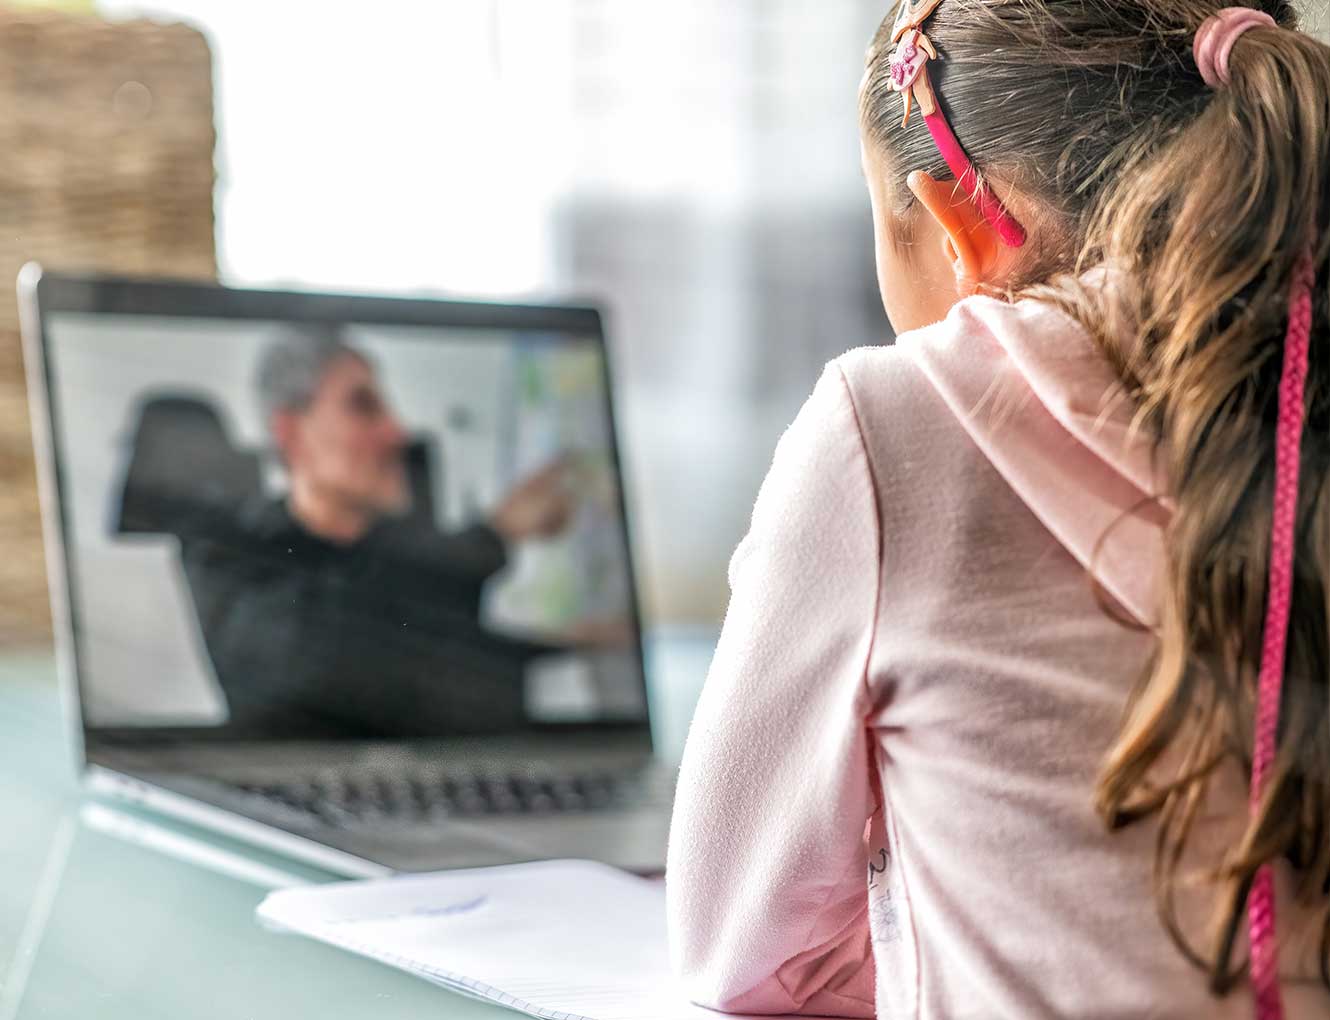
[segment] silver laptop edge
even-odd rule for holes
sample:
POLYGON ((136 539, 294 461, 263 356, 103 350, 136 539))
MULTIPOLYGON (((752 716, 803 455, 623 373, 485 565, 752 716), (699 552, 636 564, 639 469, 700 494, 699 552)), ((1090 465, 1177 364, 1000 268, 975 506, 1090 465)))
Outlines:
POLYGON ((259 847, 275 851, 343 875, 368 878, 381 877, 392 873, 392 869, 281 829, 171 791, 142 780, 94 764, 86 766, 85 779, 86 789, 159 812, 259 847))
POLYGON ((31 261, 22 267, 18 276, 18 304, 31 430, 33 438, 55 653, 63 719, 74 755, 74 765, 81 776, 87 766, 68 583, 54 449, 37 294, 43 271, 39 264, 31 261))

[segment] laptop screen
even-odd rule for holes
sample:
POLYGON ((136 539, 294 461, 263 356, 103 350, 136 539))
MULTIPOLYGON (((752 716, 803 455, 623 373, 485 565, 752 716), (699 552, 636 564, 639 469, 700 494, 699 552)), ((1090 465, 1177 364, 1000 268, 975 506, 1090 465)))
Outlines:
POLYGON ((126 736, 159 732, 226 739, 384 739, 503 735, 581 728, 646 729, 645 684, 604 350, 596 316, 474 305, 265 294, 119 283, 111 299, 42 303, 44 362, 84 730, 126 736))

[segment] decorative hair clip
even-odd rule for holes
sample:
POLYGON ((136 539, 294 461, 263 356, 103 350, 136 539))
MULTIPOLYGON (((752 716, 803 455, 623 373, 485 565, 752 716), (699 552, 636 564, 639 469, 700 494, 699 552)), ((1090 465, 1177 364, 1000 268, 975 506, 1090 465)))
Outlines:
POLYGON ((942 111, 927 71, 929 61, 938 59, 938 52, 921 28, 922 23, 935 12, 944 0, 903 0, 893 33, 893 41, 897 45, 890 62, 892 91, 902 93, 905 107, 903 126, 907 126, 916 103, 940 153, 964 190, 1008 247, 1022 247, 1027 239, 1026 231, 1011 215, 992 191, 981 179, 942 111))

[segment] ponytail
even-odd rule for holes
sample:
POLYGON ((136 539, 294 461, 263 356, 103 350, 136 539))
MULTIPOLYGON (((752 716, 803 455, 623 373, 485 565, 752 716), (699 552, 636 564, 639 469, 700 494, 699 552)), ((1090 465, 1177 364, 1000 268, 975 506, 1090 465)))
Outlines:
MULTIPOLYGON (((1285 858, 1299 866, 1298 898, 1324 914, 1330 875, 1330 736, 1327 573, 1330 569, 1330 379, 1324 276, 1330 232, 1326 168, 1330 153, 1330 49, 1298 32, 1262 27, 1250 31, 1232 48, 1228 80, 1189 127, 1161 152, 1145 154, 1101 205, 1086 254, 1126 271, 1141 324, 1132 352, 1122 357, 1143 417, 1161 434, 1176 509, 1170 525, 1158 655, 1130 700, 1127 719, 1100 776, 1097 805, 1111 826, 1158 812, 1161 860, 1178 861, 1208 781, 1223 759, 1236 757, 1253 777, 1253 813, 1240 842, 1225 854, 1216 874, 1222 887, 1205 962, 1215 992, 1227 991, 1242 974, 1231 958, 1248 899, 1254 910, 1252 977, 1258 987, 1274 978, 1258 937, 1270 892, 1270 866, 1285 858), (1169 749, 1183 748, 1184 771, 1159 788, 1147 780, 1169 749), (1297 413, 1290 440, 1285 439, 1284 484, 1276 486, 1278 441, 1297 413), (1285 638, 1269 618, 1288 613, 1289 596, 1296 609, 1285 638), (1280 563, 1278 536, 1292 530, 1292 555, 1280 563), (1305 392, 1297 369, 1311 345, 1305 392), (1284 529, 1276 518, 1280 494, 1288 505, 1284 529), (1270 582, 1287 574, 1284 595, 1270 582), (1290 330, 1290 294, 1298 297, 1290 330)), ((1330 986, 1330 929, 1322 928, 1322 975, 1330 986)), ((1161 868, 1161 902, 1171 903, 1173 872, 1161 868)))

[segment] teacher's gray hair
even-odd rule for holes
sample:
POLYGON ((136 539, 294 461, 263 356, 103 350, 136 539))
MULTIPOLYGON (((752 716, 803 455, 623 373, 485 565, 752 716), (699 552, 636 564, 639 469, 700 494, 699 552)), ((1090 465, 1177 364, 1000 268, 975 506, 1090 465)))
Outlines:
POLYGON ((270 428, 273 415, 280 411, 298 411, 307 408, 313 400, 319 385, 331 364, 349 355, 369 365, 368 357, 345 341, 344 327, 333 323, 302 323, 283 326, 260 355, 255 378, 257 396, 265 429, 270 428))

